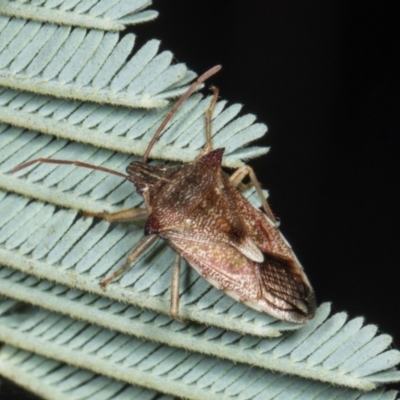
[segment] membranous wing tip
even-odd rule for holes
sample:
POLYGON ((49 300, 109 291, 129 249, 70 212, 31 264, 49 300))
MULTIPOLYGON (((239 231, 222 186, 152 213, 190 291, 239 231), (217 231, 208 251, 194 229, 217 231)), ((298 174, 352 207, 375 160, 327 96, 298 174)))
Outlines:
POLYGON ((268 305, 268 313, 280 319, 284 319, 292 322, 303 323, 310 319, 315 315, 316 307, 316 301, 314 292, 303 272, 301 266, 294 260, 287 260, 264 254, 264 262, 257 265, 258 274, 261 292, 261 302, 265 301, 268 305))

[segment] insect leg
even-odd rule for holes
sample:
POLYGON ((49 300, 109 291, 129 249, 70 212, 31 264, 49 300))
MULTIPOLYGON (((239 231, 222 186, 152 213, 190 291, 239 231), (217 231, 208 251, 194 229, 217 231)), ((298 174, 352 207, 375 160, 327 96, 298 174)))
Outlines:
POLYGON ((170 314, 171 318, 179 320, 179 303, 180 297, 179 293, 180 285, 180 277, 181 261, 181 257, 178 253, 175 258, 173 267, 172 276, 171 287, 170 310, 170 314))
POLYGON ((219 93, 219 89, 213 86, 211 88, 213 91, 213 98, 209 107, 206 111, 205 115, 206 133, 206 143, 205 147, 204 147, 196 158, 196 159, 200 158, 205 154, 206 154, 212 150, 212 135, 211 126, 212 114, 218 99, 219 93))
POLYGON ((108 284, 128 270, 130 268, 130 264, 138 259, 149 247, 153 245, 158 238, 158 235, 149 235, 142 238, 142 239, 128 256, 123 266, 119 269, 115 271, 112 275, 101 282, 100 285, 104 290, 108 284))
POLYGON ((218 99, 219 93, 219 89, 214 86, 212 86, 213 96, 213 98, 209 108, 207 110, 205 115, 206 125, 206 144, 205 149, 204 149, 206 153, 210 152, 212 149, 211 125, 212 115, 214 109, 218 99))
POLYGON ((264 210, 267 215, 273 222, 277 222, 268 204, 260 185, 252 168, 246 165, 244 165, 237 169, 229 178, 229 179, 233 186, 243 188, 245 188, 249 185, 243 185, 242 180, 248 175, 251 181, 251 183, 255 188, 260 199, 264 210))
POLYGON ((133 208, 110 213, 106 211, 97 213, 85 212, 83 216, 84 218, 93 217, 101 218, 109 222, 120 222, 133 220, 140 217, 147 215, 147 210, 143 208, 133 208))

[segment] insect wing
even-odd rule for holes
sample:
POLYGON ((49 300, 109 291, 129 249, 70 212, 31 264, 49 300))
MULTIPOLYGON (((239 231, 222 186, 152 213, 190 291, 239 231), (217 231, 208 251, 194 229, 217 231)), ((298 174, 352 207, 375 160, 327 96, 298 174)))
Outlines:
POLYGON ((249 203, 236 188, 226 182, 225 184, 230 197, 235 203, 235 208, 240 210, 240 215, 245 232, 254 242, 262 252, 264 256, 264 262, 257 264, 257 268, 262 297, 274 310, 268 312, 278 318, 298 322, 302 322, 313 317, 315 313, 316 303, 314 292, 300 264, 289 245, 275 224, 262 212, 249 203))
POLYGON ((223 291, 238 301, 246 303, 257 303, 261 293, 255 264, 229 244, 218 242, 203 242, 184 233, 176 232, 169 232, 163 236, 170 246, 176 251, 204 278, 217 288, 223 291))
POLYGON ((316 302, 314 293, 307 280, 299 264, 295 261, 284 260, 270 255, 264 254, 264 262, 256 265, 262 294, 262 301, 267 303, 270 308, 267 312, 278 318, 294 322, 303 323, 314 316, 316 307, 316 302))
POLYGON ((277 318, 299 323, 304 322, 313 316, 310 310, 315 308, 312 291, 304 284, 302 275, 298 275, 296 267, 284 260, 283 261, 267 255, 262 263, 256 263, 248 259, 239 251, 228 244, 217 242, 200 242, 185 234, 174 232, 169 232, 163 237, 173 249, 180 253, 197 272, 214 286, 236 300, 244 303, 250 307, 259 311, 267 313, 277 318))

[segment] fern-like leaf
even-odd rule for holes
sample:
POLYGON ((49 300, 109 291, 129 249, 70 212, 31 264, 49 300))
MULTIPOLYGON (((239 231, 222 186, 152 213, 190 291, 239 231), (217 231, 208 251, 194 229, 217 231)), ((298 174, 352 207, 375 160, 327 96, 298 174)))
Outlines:
MULTIPOLYGON (((149 141, 169 109, 153 110, 138 109, 133 111, 126 108, 73 101, 61 100, 55 101, 50 97, 0 88, 0 121, 32 130, 36 130, 63 138, 90 144, 94 146, 129 154, 143 155, 149 141)), ((201 95, 196 94, 187 101, 170 122, 163 134, 152 150, 152 157, 183 162, 190 162, 196 157, 205 144, 205 125, 204 114, 210 103, 210 97, 204 99, 201 95)), ((243 147, 264 135, 267 129, 264 124, 254 123, 256 116, 249 114, 236 119, 242 105, 236 104, 226 107, 227 101, 219 101, 216 106, 213 115, 213 142, 216 147, 225 147, 223 166, 232 167, 240 167, 244 160, 265 154, 268 149, 257 147, 243 147)), ((19 161, 14 158, 13 163, 23 162, 30 157, 42 157, 41 152, 25 149, 25 155, 22 142, 19 150, 19 161)), ((13 139, 16 143, 24 136, 32 134, 27 132, 18 136, 6 126, 0 126, 3 136, 9 136, 9 144, 13 139)), ((83 145, 75 154, 81 155, 87 151, 83 145)), ((6 172, 4 164, 1 169, 6 172)), ((66 153, 64 157, 70 157, 66 153)))
MULTIPOLYGON (((359 399, 370 399, 395 398, 395 393, 378 390, 365 395, 356 391, 292 377, 283 376, 254 367, 195 353, 189 353, 185 350, 141 340, 137 338, 102 329, 97 326, 88 324, 42 310, 26 309, 22 312, 13 309, 12 302, 8 301, 0 305, 4 315, 0 319, 0 340, 4 338, 13 346, 64 362, 135 385, 148 387, 180 397, 202 400, 247 399, 261 400, 270 399, 297 399, 336 398, 341 397, 359 399)), ((74 378, 81 382, 93 377, 93 373, 83 372, 74 378)), ((138 318, 144 321, 153 319, 146 313, 142 313, 138 318)), ((13 348, 8 347, 3 351, 10 352, 13 348)), ((106 380, 101 382, 104 386, 110 382, 106 380)), ((25 353, 25 357, 29 358, 29 353, 25 353)), ((59 386, 66 385, 68 381, 59 386)))
POLYGON ((33 2, 28 0, 2 0, 1 11, 5 15, 42 22, 47 22, 56 24, 78 26, 95 29, 106 30, 120 30, 124 29, 126 25, 131 25, 146 22, 155 19, 159 13, 153 10, 142 11, 152 4, 150 0, 111 0, 98 2, 96 1, 74 0, 67 1, 59 0, 47 0, 33 2))
MULTIPOLYGON (((188 72, 184 64, 171 65, 172 55, 169 51, 157 54, 159 42, 154 40, 146 44, 128 61, 130 55, 134 46, 135 38, 134 34, 129 34, 120 39, 118 33, 105 33, 101 31, 66 27, 14 19, 0 16, 0 28, 2 32, 0 43, 0 85, 12 88, 65 98, 127 106, 148 108, 165 106, 168 102, 166 98, 177 96, 185 92, 186 88, 181 86, 180 82, 186 82, 188 72)), ((189 73, 190 78, 194 75, 189 73)))

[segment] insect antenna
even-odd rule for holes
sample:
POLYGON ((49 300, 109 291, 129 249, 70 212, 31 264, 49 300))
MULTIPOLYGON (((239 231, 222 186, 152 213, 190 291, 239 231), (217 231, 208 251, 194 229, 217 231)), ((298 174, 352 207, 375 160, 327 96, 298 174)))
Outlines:
POLYGON ((129 179, 129 176, 125 174, 107 168, 86 163, 78 161, 75 161, 56 159, 38 158, 25 163, 18 166, 14 168, 11 172, 14 173, 30 166, 37 163, 63 164, 66 165, 73 165, 90 169, 95 170, 101 171, 121 177, 125 179, 129 179))
POLYGON ((146 163, 150 152, 155 143, 174 114, 180 107, 190 96, 200 84, 219 71, 222 67, 221 65, 217 65, 207 71, 203 74, 194 82, 191 85, 185 94, 179 99, 168 113, 152 138, 142 158, 142 163, 146 163))
MULTIPOLYGON (((146 163, 150 152, 152 148, 167 124, 180 106, 187 100, 197 87, 200 84, 219 71, 222 67, 218 64, 203 74, 194 82, 190 86, 186 92, 176 103, 168 113, 154 135, 149 144, 142 158, 142 163, 146 163)), ((22 164, 14 168, 11 172, 14 173, 37 163, 45 163, 56 164, 73 165, 90 169, 101 171, 121 177, 129 180, 130 176, 107 168, 94 165, 78 161, 63 160, 57 159, 38 158, 22 164)))

